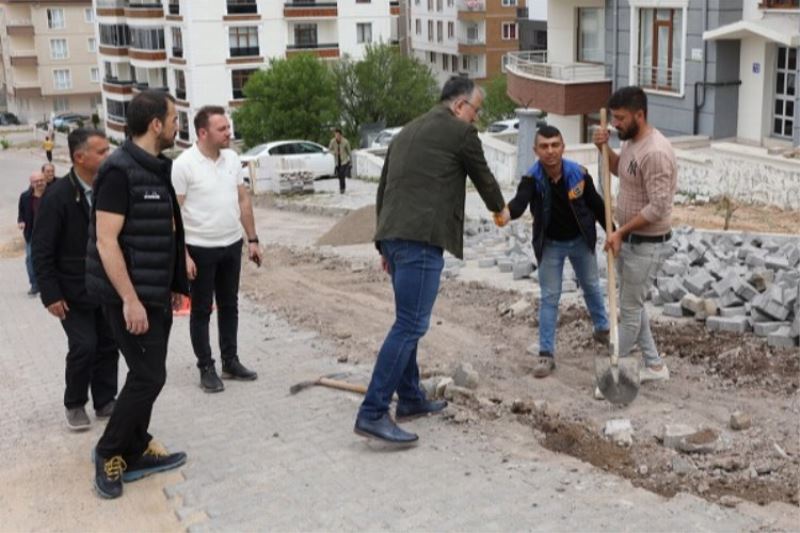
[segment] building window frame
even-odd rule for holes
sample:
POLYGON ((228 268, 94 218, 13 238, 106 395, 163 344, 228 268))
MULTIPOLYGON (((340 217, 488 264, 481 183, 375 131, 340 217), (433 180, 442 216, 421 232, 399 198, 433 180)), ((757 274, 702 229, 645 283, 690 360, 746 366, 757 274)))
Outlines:
POLYGON ((86 23, 93 24, 95 21, 95 15, 94 8, 92 7, 88 7, 84 9, 84 20, 86 23))
POLYGON ((367 44, 372 43, 372 22, 361 22, 356 24, 356 35, 358 44, 367 44))
POLYGON ((97 51, 97 38, 95 37, 89 37, 87 40, 88 51, 91 53, 96 53, 97 51))
POLYGON ((577 40, 576 49, 576 61, 581 63, 600 64, 604 64, 605 52, 605 9, 602 7, 579 7, 577 10, 577 29, 576 36, 577 40), (598 47, 599 55, 598 57, 586 53, 584 49, 585 40, 584 35, 584 30, 586 26, 583 22, 582 15, 591 12, 599 12, 598 19, 600 26, 597 32, 598 47))
POLYGON ((258 26, 231 26, 228 33, 229 37, 229 52, 231 57, 258 56, 260 53, 258 26))
POLYGON ((770 130, 771 137, 791 140, 793 136, 795 105, 798 105, 797 96, 797 68, 800 58, 795 47, 778 46, 775 57, 774 84, 770 130))
MULTIPOLYGON (((665 90, 654 87, 641 86, 648 93, 677 98, 685 98, 686 59, 687 43, 687 33, 688 0, 629 0, 630 6, 630 26, 629 43, 630 57, 637 60, 630 61, 628 77, 630 85, 640 85, 637 71, 640 60, 640 28, 641 9, 672 9, 681 11, 681 28, 678 40, 680 44, 680 52, 678 62, 679 74, 677 80, 677 91, 665 90)), ((673 66, 676 59, 673 54, 673 66)))
POLYGON ((52 30, 63 29, 66 27, 65 18, 65 12, 64 8, 47 8, 46 12, 48 25, 48 28, 52 30))
POLYGON ((501 23, 501 37, 503 41, 512 40, 517 40, 518 36, 518 23, 505 21, 501 23))
POLYGON ((54 96, 53 99, 53 113, 62 113, 70 111, 70 101, 69 97, 63 96, 54 96))
POLYGON ((67 68, 68 69, 53 69, 53 85, 55 90, 72 90, 72 83, 71 70, 67 68))
POLYGON ((244 87, 249 79, 258 69, 235 69, 231 71, 231 77, 232 95, 233 99, 244 99, 245 97, 243 91, 244 87))
POLYGON ((100 81, 100 72, 99 67, 91 67, 90 70, 90 81, 93 83, 99 83, 100 81))
POLYGON ((54 39, 50 39, 50 58, 54 60, 64 60, 69 59, 69 51, 68 40, 65 38, 56 38, 54 39))

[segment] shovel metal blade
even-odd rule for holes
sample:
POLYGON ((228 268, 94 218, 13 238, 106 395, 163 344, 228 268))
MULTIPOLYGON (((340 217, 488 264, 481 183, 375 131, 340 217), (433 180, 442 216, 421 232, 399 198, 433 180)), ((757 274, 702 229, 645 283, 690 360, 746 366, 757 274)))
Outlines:
POLYGON ((595 360, 595 373, 597 385, 606 400, 616 405, 626 405, 631 403, 637 396, 640 384, 638 359, 634 357, 628 357, 618 358, 616 366, 612 365, 609 357, 597 356, 595 360))

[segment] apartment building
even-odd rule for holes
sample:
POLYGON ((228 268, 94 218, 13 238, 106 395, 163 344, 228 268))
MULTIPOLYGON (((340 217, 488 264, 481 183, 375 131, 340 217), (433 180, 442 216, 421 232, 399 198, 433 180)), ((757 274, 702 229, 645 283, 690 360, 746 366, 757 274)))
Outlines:
POLYGON ((484 80, 502 72, 504 56, 508 52, 519 49, 518 24, 519 9, 525 10, 525 0, 408 0, 408 19, 411 54, 429 67, 441 85, 453 74, 462 74, 478 80, 484 80))
POLYGON ((44 1, 0 0, 0 45, 2 49, 2 69, 8 110, 24 121, 33 122, 50 119, 51 114, 69 111, 88 115, 101 104, 100 75, 96 59, 97 43, 94 27, 95 19, 91 0, 79 1, 44 1))
POLYGON ((628 85, 641 85, 649 95, 649 120, 667 135, 706 135, 713 139, 732 138, 758 145, 800 145, 800 74, 798 57, 800 42, 800 0, 548 0, 548 50, 539 52, 521 52, 508 54, 508 92, 519 104, 548 111, 548 121, 560 127, 569 142, 587 142, 591 125, 598 123, 598 112, 615 88, 628 85))
POLYGON ((106 126, 110 135, 120 138, 124 135, 124 119, 128 103, 137 92, 147 88, 165 90, 176 96, 180 126, 178 145, 186 147, 195 141, 195 134, 191 122, 196 110, 205 105, 223 105, 229 110, 243 104, 243 88, 251 73, 268 66, 269 60, 306 52, 327 60, 335 60, 347 55, 355 59, 362 58, 368 43, 397 43, 399 4, 386 0, 284 1, 256 0, 95 0, 99 49, 98 58, 103 75, 102 89, 106 113, 106 126))

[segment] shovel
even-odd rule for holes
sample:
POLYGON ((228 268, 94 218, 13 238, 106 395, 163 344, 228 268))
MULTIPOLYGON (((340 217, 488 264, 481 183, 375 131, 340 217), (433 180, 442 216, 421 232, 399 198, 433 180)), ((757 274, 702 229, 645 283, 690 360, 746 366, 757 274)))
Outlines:
MULTIPOLYGON (((595 377, 597 386, 606 400, 616 405, 626 405, 632 402, 638 393, 640 383, 639 376, 638 359, 634 357, 619 358, 619 352, 617 328, 617 306, 616 275, 613 254, 610 250, 607 255, 609 314, 610 324, 609 338, 610 344, 609 348, 610 356, 602 355, 595 355, 595 377)), ((612 233, 612 200, 609 155, 609 148, 606 143, 602 148, 602 172, 606 225, 605 229, 607 236, 612 233)), ((600 110, 601 123, 600 127, 606 130, 607 124, 606 108, 600 110)))

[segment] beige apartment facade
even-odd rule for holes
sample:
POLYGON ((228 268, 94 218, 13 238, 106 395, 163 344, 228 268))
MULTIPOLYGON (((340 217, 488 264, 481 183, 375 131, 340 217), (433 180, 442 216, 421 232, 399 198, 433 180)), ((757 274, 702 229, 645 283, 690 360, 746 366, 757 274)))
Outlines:
POLYGON ((100 81, 101 77, 97 61, 97 40, 94 27, 95 17, 91 1, 44 1, 0 0, 0 36, 2 48, 2 69, 8 110, 18 116, 22 121, 31 123, 48 119, 54 114, 69 112, 89 115, 101 105, 100 81))

